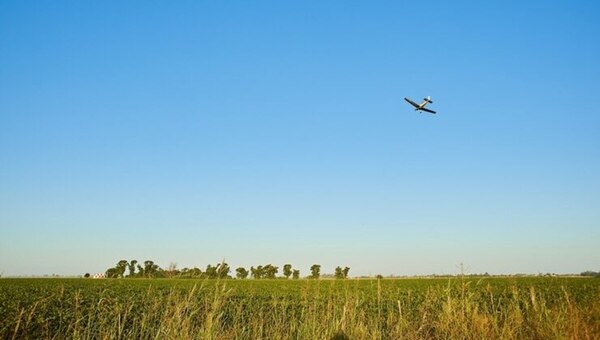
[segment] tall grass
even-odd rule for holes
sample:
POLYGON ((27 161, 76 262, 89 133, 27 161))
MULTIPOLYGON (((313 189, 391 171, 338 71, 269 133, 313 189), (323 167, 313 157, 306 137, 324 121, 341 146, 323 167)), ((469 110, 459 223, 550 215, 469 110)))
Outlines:
POLYGON ((307 280, 292 284, 279 280, 263 282, 210 281, 206 280, 183 286, 147 283, 130 289, 127 282, 97 285, 56 285, 46 291, 31 292, 31 288, 12 291, 12 302, 2 297, 0 338, 19 339, 56 338, 83 339, 410 339, 437 338, 450 339, 552 339, 557 338, 600 339, 600 285, 596 284, 578 288, 565 282, 548 287, 543 284, 520 284, 509 282, 454 280, 411 286, 380 281, 350 280, 339 281, 307 280))

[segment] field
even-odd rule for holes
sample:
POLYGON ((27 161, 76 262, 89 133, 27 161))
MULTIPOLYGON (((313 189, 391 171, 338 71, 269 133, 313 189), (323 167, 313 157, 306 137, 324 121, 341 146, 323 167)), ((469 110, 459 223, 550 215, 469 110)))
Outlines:
POLYGON ((600 339, 600 278, 466 278, 439 279, 325 280, 202 280, 164 279, 0 279, 0 338, 13 339, 65 338, 74 339, 124 338, 283 339, 387 339, 460 338, 551 339, 555 338, 600 339))

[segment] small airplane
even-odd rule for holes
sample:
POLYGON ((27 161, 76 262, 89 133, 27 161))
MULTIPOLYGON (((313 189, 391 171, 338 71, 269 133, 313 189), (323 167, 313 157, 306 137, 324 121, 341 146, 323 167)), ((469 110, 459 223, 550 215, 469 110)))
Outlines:
POLYGON ((434 114, 436 114, 436 111, 431 110, 424 107, 429 103, 433 103, 431 100, 430 96, 429 96, 425 98, 424 98, 422 103, 420 104, 418 104, 411 100, 405 97, 404 100, 408 102, 410 104, 415 107, 415 111, 425 111, 434 114))

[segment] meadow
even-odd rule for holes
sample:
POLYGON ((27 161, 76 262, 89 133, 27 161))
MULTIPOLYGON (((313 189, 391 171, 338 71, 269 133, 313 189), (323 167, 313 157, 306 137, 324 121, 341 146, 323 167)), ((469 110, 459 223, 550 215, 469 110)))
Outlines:
POLYGON ((600 339, 600 278, 529 277, 525 278, 481 278, 459 277, 455 278, 416 279, 274 280, 113 279, 0 279, 0 338, 9 339, 119 339, 124 338, 147 339, 440 339, 553 339, 557 338, 600 339))

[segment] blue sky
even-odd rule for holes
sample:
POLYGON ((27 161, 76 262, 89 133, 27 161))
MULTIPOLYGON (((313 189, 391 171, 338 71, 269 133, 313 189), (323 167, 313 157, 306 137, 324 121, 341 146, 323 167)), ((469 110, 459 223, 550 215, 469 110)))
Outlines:
POLYGON ((511 273, 574 272, 600 269, 600 62, 600 5, 593 1, 465 2, 199 2, 152 2, 0 1, 0 271, 5 275, 74 274, 101 272, 121 259, 154 259, 159 265, 200 266, 225 260, 233 266, 291 263, 305 274, 314 262, 330 273, 336 265, 351 266, 351 275, 456 273, 461 262, 469 272, 511 273), (438 115, 417 114, 401 98, 419 99, 431 94, 438 115))

